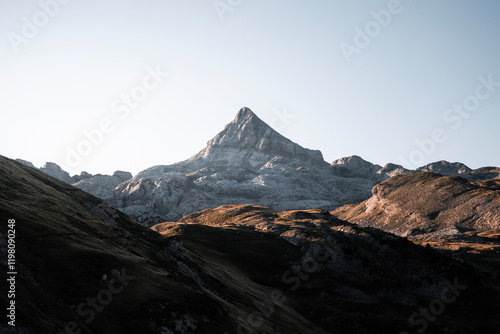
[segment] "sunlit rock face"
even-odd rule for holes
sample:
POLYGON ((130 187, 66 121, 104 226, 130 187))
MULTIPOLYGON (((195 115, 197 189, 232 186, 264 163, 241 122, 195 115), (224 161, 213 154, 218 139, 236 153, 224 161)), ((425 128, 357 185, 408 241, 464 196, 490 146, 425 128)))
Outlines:
MULTIPOLYGON (((150 226, 165 221, 175 221, 187 214, 227 204, 256 204, 278 210, 322 208, 332 210, 344 204, 357 203, 370 198, 373 186, 393 176, 416 172, 391 163, 382 167, 355 156, 341 158, 330 164, 325 162, 320 151, 304 148, 281 135, 259 118, 248 108, 242 108, 233 120, 224 129, 208 142, 206 147, 187 160, 170 165, 153 166, 132 177, 131 173, 118 171, 111 175, 92 175, 85 173, 71 177, 56 164, 48 163, 40 170, 109 202, 142 223, 150 226)), ((457 175, 470 180, 492 179, 499 174, 496 168, 483 168, 473 171, 463 164, 440 161, 419 168, 419 171, 430 171, 448 175, 457 175)))
POLYGON ((249 203, 271 207, 277 210, 319 208, 332 209, 344 204, 363 200, 371 196, 371 189, 376 182, 388 176, 375 173, 382 167, 366 162, 364 166, 350 165, 345 166, 348 178, 342 174, 340 161, 335 168, 325 162, 320 151, 307 149, 291 141, 274 130, 259 118, 248 108, 242 108, 231 123, 227 124, 223 130, 208 142, 206 147, 188 160, 171 165, 152 167, 141 172, 131 179, 117 186, 105 199, 111 202, 131 216, 148 225, 164 221, 178 220, 184 215, 201 210, 226 204, 245 204, 249 203))

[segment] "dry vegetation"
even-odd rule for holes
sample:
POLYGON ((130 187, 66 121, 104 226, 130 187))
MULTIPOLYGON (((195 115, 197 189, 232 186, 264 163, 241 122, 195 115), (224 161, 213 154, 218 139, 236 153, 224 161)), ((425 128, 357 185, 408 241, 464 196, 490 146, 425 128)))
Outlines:
MULTIPOLYGON (((18 282, 18 325, 34 333, 60 332, 68 322, 74 321, 84 333, 176 333, 237 333, 239 328, 259 333, 397 333, 402 330, 413 331, 407 317, 439 296, 447 281, 457 279, 468 287, 453 305, 447 305, 446 312, 429 324, 428 333, 493 333, 499 326, 500 294, 491 268, 498 268, 498 256, 469 265, 476 258, 454 259, 454 254, 417 245, 405 239, 372 228, 362 227, 339 219, 324 210, 298 210, 279 212, 253 205, 224 206, 189 215, 177 222, 164 223, 148 229, 96 198, 40 172, 0 156, 0 217, 3 221, 14 218, 17 222, 18 282), (86 323, 75 311, 75 306, 93 296, 107 285, 105 275, 122 268, 135 278, 92 322, 86 323)), ((497 242, 499 235, 497 231, 479 231, 474 237, 497 242)), ((2 304, 6 302, 6 295, 1 295, 2 304)), ((2 223, 1 234, 7 228, 2 223)))

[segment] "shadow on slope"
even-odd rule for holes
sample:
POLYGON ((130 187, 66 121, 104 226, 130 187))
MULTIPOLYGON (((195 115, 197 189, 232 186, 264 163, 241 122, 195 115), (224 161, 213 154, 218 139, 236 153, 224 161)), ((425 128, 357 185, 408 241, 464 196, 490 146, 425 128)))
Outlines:
MULTIPOLYGON (((336 218, 323 210, 292 211, 276 212, 266 208, 249 205, 234 205, 205 210, 185 217, 178 222, 158 224, 152 228, 163 234, 178 237, 189 251, 198 265, 215 277, 229 290, 234 286, 248 286, 244 293, 253 298, 253 311, 239 319, 240 323, 250 329, 255 328, 255 318, 267 321, 280 312, 270 312, 274 294, 284 294, 281 306, 291 309, 305 318, 332 333, 399 333, 402 329, 413 332, 424 327, 431 333, 495 333, 500 324, 496 317, 500 302, 499 293, 467 264, 453 259, 430 248, 421 247, 409 241, 375 229, 359 227, 336 218), (453 303, 446 305, 446 311, 429 321, 417 313, 450 291, 448 283, 467 287, 453 303), (410 322, 409 316, 416 313, 410 322)), ((278 332, 289 333, 290 328, 278 323, 278 332)))

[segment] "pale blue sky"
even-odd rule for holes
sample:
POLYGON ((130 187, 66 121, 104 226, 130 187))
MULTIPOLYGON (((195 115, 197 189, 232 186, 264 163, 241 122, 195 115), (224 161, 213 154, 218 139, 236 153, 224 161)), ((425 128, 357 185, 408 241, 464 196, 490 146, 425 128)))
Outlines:
POLYGON ((0 108, 1 112, 0 155, 32 161, 37 167, 48 161, 56 162, 71 172, 111 173, 118 169, 137 172, 153 165, 175 163, 195 154, 232 119, 241 107, 247 106, 281 133, 304 147, 322 150, 326 162, 354 154, 381 165, 391 162, 413 167, 437 160, 461 161, 473 168, 489 165, 500 165, 500 84, 487 87, 477 78, 500 83, 500 1, 438 1, 424 0, 378 1, 220 0, 232 9, 218 14, 213 0, 186 1, 148 0, 66 1, 54 8, 55 0, 29 1, 0 1, 0 108), (148 73, 147 67, 170 73, 125 117, 113 112, 113 103, 140 86, 148 73), (81 131, 95 129, 106 118, 114 125, 78 163, 68 164, 68 147, 74 149, 86 139, 81 131), (340 45, 356 46, 356 33, 368 29, 370 41, 347 61, 340 45), (459 114, 446 111, 465 102, 472 111, 459 114), (376 23, 373 12, 392 10, 391 18, 380 16, 384 24, 376 23), (432 131, 440 128, 441 139, 430 144, 432 131), (52 10, 53 18, 44 13, 41 4, 52 10), (34 24, 38 32, 30 32, 26 22, 34 24), (424 142, 428 145, 420 149, 415 141, 424 142), (481 99, 474 97, 478 88, 481 99), (290 118, 279 118, 287 112, 290 118))

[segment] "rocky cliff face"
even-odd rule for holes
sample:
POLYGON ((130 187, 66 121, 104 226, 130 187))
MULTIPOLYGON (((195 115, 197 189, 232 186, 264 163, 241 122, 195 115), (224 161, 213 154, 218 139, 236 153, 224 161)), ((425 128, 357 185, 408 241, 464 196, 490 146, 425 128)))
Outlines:
POLYGON ((449 176, 451 175, 464 174, 469 173, 473 170, 462 163, 456 162, 452 163, 445 161, 440 161, 431 163, 419 168, 417 168, 416 172, 435 172, 440 174, 449 176))
POLYGON ((178 220, 184 215, 201 210, 226 204, 246 204, 251 203, 270 207, 276 210, 322 208, 331 209, 343 204, 362 200, 370 196, 372 186, 386 175, 376 175, 377 166, 357 172, 352 171, 358 166, 346 166, 340 173, 340 161, 334 168, 324 161, 321 152, 304 148, 279 134, 260 119, 249 108, 242 108, 233 121, 227 125, 225 129, 208 142, 206 147, 188 160, 167 166, 156 166, 141 172, 133 178, 121 184, 114 190, 113 195, 107 194, 105 198, 133 217, 147 224, 178 220))
POLYGON ((39 168, 36 168, 31 162, 20 159, 15 160, 29 167, 37 169, 59 180, 75 186, 100 198, 105 198, 107 199, 113 197, 113 191, 118 185, 132 178, 132 174, 130 172, 120 171, 116 171, 111 175, 105 175, 99 174, 93 175, 84 171, 79 175, 70 176, 68 172, 64 171, 60 166, 52 162, 48 162, 43 166, 39 168))
POLYGON ((60 166, 56 164, 51 162, 47 162, 44 166, 40 168, 41 171, 49 175, 67 183, 71 184, 74 180, 70 177, 69 173, 63 170, 60 166))
MULTIPOLYGON (((0 235, 8 236, 8 221, 15 218, 16 328, 0 322, 0 333, 103 333, 107 334, 124 333, 237 333, 288 334, 318 333, 382 334, 420 331, 423 318, 412 315, 421 310, 433 310, 444 294, 455 299, 446 308, 446 313, 425 324, 427 333, 496 333, 499 325, 500 292, 498 274, 487 267, 496 264, 487 257, 478 270, 463 261, 429 248, 420 247, 406 240, 372 228, 365 228, 340 220, 323 210, 296 210, 280 212, 253 205, 230 205, 191 214, 174 223, 162 223, 149 230, 104 201, 34 169, 0 156, 0 221, 0 235)), ((6 238, 0 238, 0 257, 6 261, 10 248, 6 238)), ((8 305, 12 299, 4 292, 0 297, 1 305, 8 305)), ((156 182, 175 182, 176 178, 167 177, 156 182)))
POLYGON ((270 160, 270 158, 277 156, 294 160, 298 160, 321 164, 325 163, 320 151, 306 149, 291 141, 275 131, 260 119, 248 108, 242 108, 237 114, 234 120, 225 127, 225 129, 208 142, 206 148, 188 160, 191 163, 202 163, 208 165, 220 165, 224 164, 250 166, 255 168, 259 168, 270 160))
MULTIPOLYGON (((320 151, 304 148, 281 135, 256 116, 249 108, 242 108, 233 120, 224 129, 208 142, 205 148, 187 160, 178 163, 151 167, 133 176, 127 172, 116 172, 112 175, 91 175, 84 172, 80 175, 71 177, 58 166, 48 162, 41 170, 111 203, 130 216, 147 225, 178 220, 185 215, 205 209, 227 204, 257 204, 277 210, 321 208, 331 210, 348 203, 357 203, 369 198, 374 185, 391 177, 416 172, 394 164, 388 164, 383 167, 371 163, 358 156, 347 157, 336 160, 330 165, 324 160, 320 151)), ((433 171, 448 175, 458 175, 471 181, 477 181, 498 177, 499 169, 486 167, 474 171, 462 164, 441 161, 421 167, 418 171, 433 171)))

